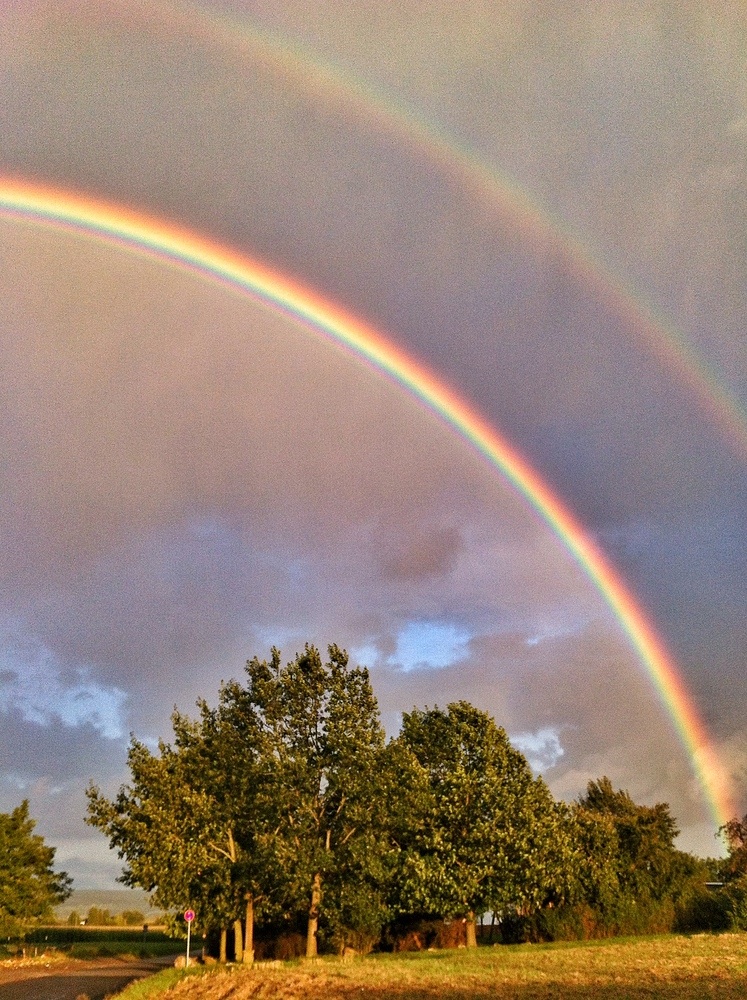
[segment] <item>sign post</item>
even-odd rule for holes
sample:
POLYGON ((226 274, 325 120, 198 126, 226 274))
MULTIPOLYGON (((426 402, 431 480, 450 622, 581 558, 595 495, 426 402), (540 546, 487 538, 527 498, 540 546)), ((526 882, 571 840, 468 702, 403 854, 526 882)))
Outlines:
POLYGON ((187 934, 186 957, 185 968, 189 968, 190 956, 190 947, 191 925, 195 918, 194 910, 188 909, 184 913, 184 919, 187 923, 187 934))

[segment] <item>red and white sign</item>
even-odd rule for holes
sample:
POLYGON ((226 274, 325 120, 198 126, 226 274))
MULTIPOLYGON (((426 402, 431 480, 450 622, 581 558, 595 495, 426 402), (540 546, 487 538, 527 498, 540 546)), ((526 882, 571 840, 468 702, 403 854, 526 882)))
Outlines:
POLYGON ((184 919, 187 923, 191 923, 195 918, 195 911, 189 909, 184 912, 184 919))

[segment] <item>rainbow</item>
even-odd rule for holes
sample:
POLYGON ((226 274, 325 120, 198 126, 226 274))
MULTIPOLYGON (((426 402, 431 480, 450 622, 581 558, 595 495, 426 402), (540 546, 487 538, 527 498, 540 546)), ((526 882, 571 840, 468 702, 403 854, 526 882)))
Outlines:
POLYGON ((295 77, 304 91, 314 87, 322 100, 335 101, 364 116, 371 125, 396 136, 398 140, 458 182, 462 189, 507 214, 514 228, 531 243, 540 241, 562 253, 584 286, 608 304, 626 325, 689 391, 738 456, 747 459, 747 414, 738 399, 727 390, 684 336, 644 300, 628 281, 622 280, 605 265, 583 239, 563 218, 539 202, 509 174, 485 165, 479 155, 393 97, 378 92, 307 49, 261 31, 242 18, 210 11, 194 3, 163 10, 164 22, 154 21, 166 34, 173 35, 174 24, 202 42, 212 42, 223 50, 259 60, 272 70, 295 77))
POLYGON ((717 826, 736 814, 730 795, 729 783, 696 708, 668 651, 623 581, 579 523, 537 473, 481 415, 422 364, 399 348, 380 332, 307 287, 247 257, 165 220, 64 190, 0 177, 0 218, 45 225, 100 239, 123 249, 195 273, 285 315, 339 347, 343 347, 393 379, 456 430, 509 481, 549 525, 601 593, 643 663, 689 756, 717 826))

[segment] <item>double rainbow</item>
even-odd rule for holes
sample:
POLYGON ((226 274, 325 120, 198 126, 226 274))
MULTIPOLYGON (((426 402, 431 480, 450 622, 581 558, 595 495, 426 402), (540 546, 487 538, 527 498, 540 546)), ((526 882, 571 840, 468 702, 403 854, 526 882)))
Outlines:
POLYGON ((294 79, 302 93, 316 92, 321 103, 336 102, 366 120, 367 127, 395 137, 400 144, 457 182, 460 189, 471 194, 479 203, 499 209, 510 220, 514 231, 522 234, 530 245, 539 242, 558 249, 583 286, 598 295, 627 326, 695 398, 711 423, 719 428, 735 454, 747 459, 747 412, 681 333, 651 307, 630 284, 615 274, 562 217, 541 203, 507 173, 486 165, 475 152, 392 96, 379 93, 309 49, 262 32, 244 16, 239 19, 191 4, 169 9, 163 28, 169 36, 177 28, 202 44, 215 46, 223 58, 231 54, 265 65, 268 70, 294 79))
POLYGON ((689 756, 716 823, 722 825, 735 814, 727 780, 704 725, 672 659, 640 607, 615 570, 582 527, 524 458, 473 408, 432 373, 422 362, 408 355, 377 330, 305 286, 246 257, 173 223, 85 196, 9 178, 0 178, 0 216, 55 227, 103 240, 124 250, 192 271, 286 315, 316 335, 346 349, 398 383, 450 425, 512 483, 553 530, 603 596, 647 670, 689 756))

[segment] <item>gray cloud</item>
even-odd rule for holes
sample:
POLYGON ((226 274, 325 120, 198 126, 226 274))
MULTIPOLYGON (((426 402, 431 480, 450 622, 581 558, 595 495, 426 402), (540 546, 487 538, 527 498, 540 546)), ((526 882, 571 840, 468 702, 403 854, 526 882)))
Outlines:
MULTIPOLYGON (((743 395, 747 381, 742 130, 745 100, 738 5, 722 5, 720 22, 705 29, 703 5, 563 6, 433 6, 427 20, 419 4, 246 4, 202 3, 205 14, 230 13, 236 28, 215 30, 195 9, 30 5, 10 15, 1 46, 0 169, 111 198, 172 218, 268 262, 381 326, 475 404, 541 472, 614 560, 670 644, 728 765, 739 781, 745 667, 745 456, 712 420, 712 412, 668 366, 634 312, 565 245, 570 232, 711 363, 723 385, 743 395), (335 66, 421 117, 491 170, 513 176, 557 221, 557 232, 534 228, 501 194, 479 186, 464 157, 437 155, 401 124, 265 41, 241 40, 243 25, 335 66)), ((287 321, 193 275, 75 236, 7 220, 0 222, 2 462, 0 620, 27 648, 46 651, 46 666, 2 661, 4 690, 23 694, 0 739, 7 802, 31 788, 46 830, 59 832, 85 880, 104 862, 80 830, 81 782, 88 762, 112 788, 124 777, 122 740, 103 740, 106 698, 115 699, 121 725, 148 737, 165 733, 173 703, 185 709, 276 641, 289 656, 305 641, 337 641, 367 656, 390 729, 411 705, 471 698, 535 751, 555 792, 572 798, 603 772, 644 800, 668 799, 699 850, 713 850, 702 794, 651 686, 599 595, 526 503, 441 422, 381 377, 287 321), (62 795, 69 797, 64 830, 51 824, 62 795), (28 698, 38 668, 46 681, 28 698)))

